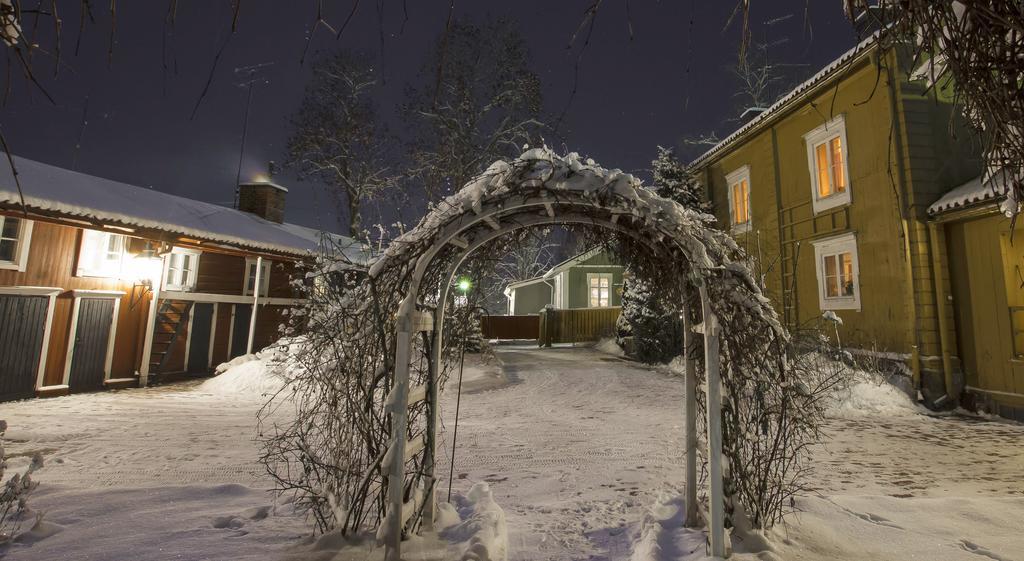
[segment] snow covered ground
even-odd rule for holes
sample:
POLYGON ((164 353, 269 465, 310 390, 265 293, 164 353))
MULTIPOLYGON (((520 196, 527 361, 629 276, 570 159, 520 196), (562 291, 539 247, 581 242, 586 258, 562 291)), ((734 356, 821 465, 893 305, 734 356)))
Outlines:
MULTIPOLYGON (((257 463, 255 415, 262 400, 259 390, 214 392, 197 381, 163 387, 127 390, 0 404, 0 417, 9 421, 7 436, 11 466, 18 466, 34 450, 42 451, 47 465, 34 476, 40 485, 30 499, 30 507, 44 513, 43 526, 10 547, 6 557, 13 560, 74 560, 267 559, 274 551, 286 551, 308 531, 306 525, 268 491, 270 484, 257 463)), ((243 366, 257 370, 252 378, 260 380, 264 363, 256 361, 243 366)))
MULTIPOLYGON (((682 490, 682 382, 664 369, 654 370, 591 349, 499 347, 497 364, 483 365, 468 356, 455 463, 453 502, 467 522, 452 526, 443 537, 459 546, 423 539, 411 560, 460 558, 477 532, 486 537, 494 559, 506 543, 509 559, 534 561, 575 559, 654 561, 704 558, 703 533, 679 529, 682 490)), ((265 393, 277 385, 262 361, 241 362, 225 374, 207 382, 0 404, 0 417, 10 422, 8 451, 12 468, 21 465, 32 451, 41 450, 47 459, 31 506, 46 513, 43 525, 6 552, 10 560, 199 560, 274 559, 354 560, 380 557, 380 549, 352 547, 332 536, 312 541, 306 524, 268 490, 271 484, 256 463, 255 414, 265 393)), ((795 504, 799 512, 772 536, 773 551, 737 542, 737 560, 791 559, 1024 561, 1024 425, 956 415, 927 416, 902 396, 869 385, 855 388, 838 404, 827 428, 828 443, 816 450, 809 492, 795 504)), ((455 393, 444 395, 444 471, 450 458, 455 393)), ((447 496, 447 472, 438 497, 447 496)))
MULTIPOLYGON (((466 490, 473 482, 488 481, 498 503, 504 508, 508 522, 510 559, 524 561, 586 559, 652 561, 704 559, 704 535, 679 529, 682 490, 682 380, 591 349, 505 348, 498 351, 508 378, 507 386, 463 395, 455 469, 455 490, 466 490)), ((833 410, 837 417, 827 422, 827 443, 815 451, 810 491, 795 504, 800 511, 772 536, 773 551, 737 542, 737 559, 956 560, 1024 560, 1024 429, 1022 425, 956 415, 928 416, 899 392, 867 382, 854 385, 833 410)), ((454 395, 449 392, 445 421, 451 424, 454 395)), ((450 454, 450 432, 445 436, 450 454)))

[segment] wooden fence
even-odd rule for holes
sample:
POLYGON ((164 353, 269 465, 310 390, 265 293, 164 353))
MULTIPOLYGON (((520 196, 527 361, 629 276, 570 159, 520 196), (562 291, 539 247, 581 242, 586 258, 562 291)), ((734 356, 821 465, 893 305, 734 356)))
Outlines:
POLYGON ((621 312, 621 307, 607 308, 555 309, 543 310, 540 315, 494 316, 484 316, 481 320, 481 330, 485 339, 522 340, 538 340, 538 344, 549 346, 556 343, 572 343, 597 341, 602 338, 614 336, 616 322, 621 312))
POLYGON ((520 315, 518 316, 484 316, 481 321, 481 329, 485 338, 490 339, 502 339, 509 340, 524 339, 533 340, 539 338, 539 315, 520 315))
POLYGON ((545 310, 540 314, 538 344, 544 346, 549 346, 556 343, 571 343, 596 341, 602 338, 614 336, 615 332, 615 325, 621 311, 621 307, 611 307, 607 308, 555 309, 545 310))

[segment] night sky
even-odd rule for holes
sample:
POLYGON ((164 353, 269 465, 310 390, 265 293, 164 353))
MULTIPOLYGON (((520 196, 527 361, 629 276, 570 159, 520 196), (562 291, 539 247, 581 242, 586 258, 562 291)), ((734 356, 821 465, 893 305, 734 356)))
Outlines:
MULTIPOLYGON (((107 63, 111 19, 102 2, 94 7, 95 23, 86 23, 79 54, 75 54, 80 1, 58 1, 64 21, 60 75, 53 79, 53 59, 37 53, 32 65, 57 103, 54 107, 24 79, 14 78, 8 102, 0 112, 0 123, 15 155, 196 199, 231 205, 246 97, 234 72, 235 68, 272 62, 261 74, 268 82, 255 90, 242 177, 246 179, 265 169, 267 160, 283 161, 291 114, 298 108, 314 53, 352 47, 375 53, 383 81, 378 102, 392 130, 403 132, 396 110, 409 83, 422 83, 424 57, 444 28, 449 3, 439 0, 406 2, 394 1, 362 2, 341 39, 321 28, 314 35, 305 66, 298 63, 315 16, 314 2, 243 1, 237 32, 230 35, 231 9, 228 1, 180 1, 174 33, 165 34, 166 2, 119 2, 112 63, 107 63), (189 118, 209 75, 218 47, 231 35, 208 92, 193 120, 189 118), (76 154, 87 99, 87 124, 76 154)), ((645 176, 656 145, 679 146, 681 138, 715 131, 724 135, 737 125, 725 121, 739 114, 735 80, 729 69, 736 64, 740 23, 723 30, 735 1, 630 1, 633 38, 629 37, 624 0, 604 1, 580 67, 578 88, 559 131, 567 148, 592 157, 606 167, 617 167, 645 176)), ((533 67, 543 82, 546 115, 558 115, 566 106, 573 83, 573 70, 581 41, 568 50, 569 40, 591 0, 520 0, 513 2, 458 2, 454 16, 476 21, 499 16, 516 22, 529 46, 533 67)), ((837 0, 811 2, 805 22, 806 0, 757 0, 752 2, 751 25, 755 40, 785 41, 771 48, 771 61, 789 64, 793 79, 806 77, 853 45, 857 39, 837 0), (793 16, 770 26, 764 23, 788 15, 793 16)), ((317 185, 298 181, 285 170, 275 180, 290 188, 286 220, 310 226, 340 230, 338 219, 317 185)), ((325 1, 325 20, 338 27, 351 10, 352 1, 325 1)), ((51 21, 41 21, 40 44, 52 47, 51 21)))

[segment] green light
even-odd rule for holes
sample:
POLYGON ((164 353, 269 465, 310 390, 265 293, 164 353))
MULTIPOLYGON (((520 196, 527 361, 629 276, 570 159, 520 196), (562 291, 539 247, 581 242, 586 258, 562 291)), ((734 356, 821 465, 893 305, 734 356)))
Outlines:
POLYGON ((467 278, 460 278, 457 283, 457 288, 464 293, 469 291, 472 285, 471 281, 467 278))

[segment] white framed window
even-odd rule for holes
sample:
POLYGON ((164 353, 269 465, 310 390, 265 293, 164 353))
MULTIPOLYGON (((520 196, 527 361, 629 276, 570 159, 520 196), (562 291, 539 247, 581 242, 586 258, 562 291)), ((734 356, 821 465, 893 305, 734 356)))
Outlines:
POLYGON ((848 169, 848 145, 844 117, 840 115, 827 123, 804 135, 807 152, 813 199, 813 209, 815 213, 851 203, 851 188, 848 169))
POLYGON ((199 251, 175 247, 165 258, 164 290, 177 291, 190 291, 195 289, 200 253, 199 251))
POLYGON ((610 307, 611 303, 611 297, 612 273, 587 273, 588 297, 588 306, 592 308, 605 307, 610 307))
POLYGON ((859 267, 856 237, 851 233, 829 239, 813 242, 815 254, 820 310, 861 310, 859 278, 859 267))
POLYGON ((94 230, 82 230, 82 236, 76 276, 91 277, 121 278, 126 261, 126 236, 110 232, 94 230))
POLYGON ((7 269, 25 272, 30 245, 33 222, 23 218, 0 215, 0 269, 7 269))
POLYGON ((726 180, 728 187, 731 229, 733 233, 741 233, 749 231, 751 227, 750 198, 750 166, 744 166, 727 175, 726 180))
MULTIPOLYGON (((243 288, 243 295, 253 295, 253 292, 256 280, 256 270, 257 258, 246 258, 246 277, 245 284, 243 288)), ((263 259, 260 274, 260 296, 264 297, 268 296, 271 265, 270 261, 263 259)))

